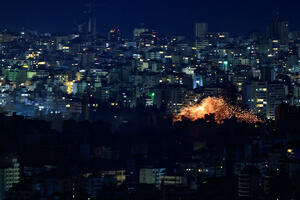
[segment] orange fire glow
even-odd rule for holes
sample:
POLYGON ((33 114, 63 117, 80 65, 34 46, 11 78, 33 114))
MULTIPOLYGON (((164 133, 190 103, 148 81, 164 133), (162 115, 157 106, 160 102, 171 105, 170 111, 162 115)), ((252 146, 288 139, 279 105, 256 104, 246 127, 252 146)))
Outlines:
POLYGON ((175 115, 173 119, 174 122, 181 121, 185 118, 186 118, 192 121, 195 121, 199 119, 205 119, 205 115, 212 115, 214 116, 214 120, 219 124, 223 124, 225 119, 230 119, 234 116, 236 118, 238 122, 243 122, 252 123, 263 122, 257 116, 248 111, 244 110, 238 106, 235 106, 228 103, 222 98, 212 97, 208 97, 204 99, 203 99, 200 104, 183 107, 180 111, 179 114, 175 115))

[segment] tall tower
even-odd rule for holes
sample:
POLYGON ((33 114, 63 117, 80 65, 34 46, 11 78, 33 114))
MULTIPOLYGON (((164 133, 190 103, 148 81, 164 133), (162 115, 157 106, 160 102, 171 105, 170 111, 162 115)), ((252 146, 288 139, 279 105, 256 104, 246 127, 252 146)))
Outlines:
POLYGON ((208 23, 196 23, 195 26, 195 38, 198 39, 205 39, 206 35, 208 31, 208 23))
POLYGON ((87 31, 88 33, 94 35, 95 37, 96 33, 96 24, 95 7, 95 0, 88 0, 88 5, 87 3, 88 12, 87 10, 88 16, 88 22, 87 31))
POLYGON ((197 50, 204 49, 207 45, 208 47, 208 43, 206 35, 207 35, 208 31, 208 23, 196 23, 195 26, 195 45, 197 49, 197 50))
POLYGON ((267 37, 268 39, 277 40, 281 40, 279 41, 283 44, 288 44, 289 42, 289 36, 288 38, 289 32, 289 26, 288 22, 281 19, 278 16, 275 18, 268 24, 267 29, 267 37))

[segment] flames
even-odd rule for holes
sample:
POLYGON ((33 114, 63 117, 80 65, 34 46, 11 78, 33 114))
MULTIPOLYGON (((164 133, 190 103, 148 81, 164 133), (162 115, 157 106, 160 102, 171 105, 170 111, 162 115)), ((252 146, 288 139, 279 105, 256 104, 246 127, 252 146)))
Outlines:
POLYGON ((252 123, 263 122, 257 116, 248 111, 242 109, 238 106, 235 106, 228 103, 222 98, 212 97, 208 97, 204 99, 203 99, 200 104, 183 107, 178 114, 175 115, 173 119, 174 122, 181 121, 185 118, 186 118, 192 121, 195 121, 199 119, 205 119, 205 115, 213 115, 214 117, 215 122, 219 124, 223 124, 225 119, 230 119, 234 117, 236 118, 238 122, 243 122, 252 123))

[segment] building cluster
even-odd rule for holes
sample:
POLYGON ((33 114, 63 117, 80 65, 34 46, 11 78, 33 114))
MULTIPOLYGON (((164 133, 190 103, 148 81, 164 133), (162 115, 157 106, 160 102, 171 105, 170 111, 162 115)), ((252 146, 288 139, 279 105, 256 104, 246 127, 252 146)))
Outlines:
POLYGON ((0 106, 0 155, 0 199, 156 199, 294 199, 299 198, 300 162, 299 110, 300 102, 300 31, 290 32, 288 23, 278 18, 270 22, 264 35, 254 33, 242 36, 232 36, 225 32, 209 32, 208 23, 195 23, 195 39, 179 36, 167 37, 147 28, 135 28, 130 39, 123 37, 119 28, 110 30, 107 37, 98 36, 93 29, 94 19, 90 16, 88 33, 64 34, 51 34, 28 31, 13 33, 5 30, 0 33, 0 106), (175 123, 168 116, 179 111, 184 106, 200 103, 202 99, 209 96, 221 97, 232 104, 245 108, 267 120, 250 124, 237 122, 234 118, 226 119, 218 125, 211 115, 193 122, 184 119, 175 123))
POLYGON ((28 119, 18 116, 0 116, 0 144, 1 148, 0 161, 0 199, 122 199, 151 199, 155 198, 182 199, 261 199, 265 200, 278 199, 296 199, 300 196, 298 188, 300 184, 300 172, 299 121, 300 111, 283 103, 279 108, 276 124, 272 125, 262 123, 250 124, 237 122, 233 119, 228 119, 221 125, 211 120, 209 116, 205 119, 194 122, 178 122, 174 124, 163 116, 155 116, 151 113, 141 113, 136 116, 137 122, 124 123, 119 130, 114 131, 104 122, 76 122, 72 120, 64 120, 61 133, 53 130, 50 122, 28 119))
POLYGON ((165 37, 147 28, 135 28, 131 39, 124 39, 119 28, 110 30, 107 37, 96 36, 92 34, 43 34, 32 32, 10 33, 4 30, 0 35, 1 70, 0 83, 0 106, 5 111, 31 117, 40 117, 52 114, 68 118, 89 118, 89 111, 96 111, 105 106, 128 108, 145 107, 154 107, 160 109, 165 109, 167 113, 175 113, 184 105, 196 103, 206 96, 222 96, 242 105, 263 117, 275 120, 276 108, 282 101, 299 107, 300 101, 300 79, 299 75, 300 55, 300 32, 289 32, 288 23, 276 18, 268 24, 267 31, 264 36, 255 33, 244 36, 231 36, 225 32, 208 32, 208 23, 196 23, 195 28, 195 39, 191 40, 183 36, 165 37))

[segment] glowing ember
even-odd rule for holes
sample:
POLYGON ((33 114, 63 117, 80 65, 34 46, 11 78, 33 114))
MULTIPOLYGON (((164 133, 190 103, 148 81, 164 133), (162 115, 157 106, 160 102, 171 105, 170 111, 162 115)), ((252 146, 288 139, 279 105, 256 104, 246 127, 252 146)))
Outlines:
POLYGON ((195 121, 199 119, 204 119, 206 114, 207 115, 211 115, 211 113, 214 117, 214 120, 219 124, 223 124, 225 119, 230 119, 233 117, 237 118, 238 121, 241 122, 253 123, 262 122, 257 116, 253 114, 248 111, 242 110, 239 106, 235 106, 227 103, 224 99, 220 98, 212 97, 208 97, 204 99, 203 99, 200 104, 184 107, 180 110, 179 114, 175 115, 173 120, 174 122, 181 121, 185 118, 186 118, 192 121, 195 121))

